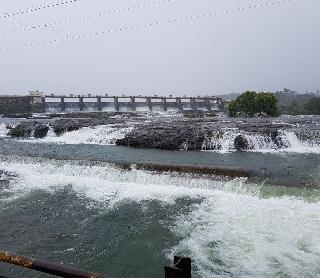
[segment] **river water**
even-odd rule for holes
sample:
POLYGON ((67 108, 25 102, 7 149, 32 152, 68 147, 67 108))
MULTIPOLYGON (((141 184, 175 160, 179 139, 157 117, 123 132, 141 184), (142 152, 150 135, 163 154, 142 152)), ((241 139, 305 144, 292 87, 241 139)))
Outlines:
MULTIPOLYGON (((301 141, 292 133, 285 133, 288 143, 285 148, 277 150, 260 138, 253 138, 252 143, 257 147, 242 153, 234 152, 228 140, 231 134, 226 133, 223 148, 219 151, 204 151, 200 152, 182 151, 139 150, 114 145, 115 139, 120 138, 130 131, 130 127, 120 128, 105 125, 93 128, 85 128, 56 137, 52 132, 45 139, 12 139, 7 137, 4 123, 0 124, 0 249, 106 274, 112 277, 164 277, 163 266, 171 264, 173 255, 190 256, 193 261, 193 277, 320 277, 320 146, 317 142, 301 141), (255 173, 253 178, 228 178, 172 173, 158 173, 134 169, 130 171, 121 169, 113 162, 157 162, 177 164, 228 166, 242 167, 255 173)), ((21 270, 0 263, 0 274, 10 277, 46 277, 38 273, 21 270)))

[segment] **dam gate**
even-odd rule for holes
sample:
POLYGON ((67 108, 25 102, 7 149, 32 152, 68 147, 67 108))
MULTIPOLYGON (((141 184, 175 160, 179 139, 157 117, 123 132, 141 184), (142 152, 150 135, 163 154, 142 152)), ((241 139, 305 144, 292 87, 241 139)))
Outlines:
POLYGON ((68 96, 63 96, 47 95, 42 98, 43 105, 45 112, 144 112, 189 111, 210 111, 223 112, 223 103, 221 98, 215 97, 176 97, 168 96, 170 97, 152 96, 154 97, 146 96, 107 96, 109 95, 101 96, 79 96, 81 95, 75 96, 72 95, 68 96))

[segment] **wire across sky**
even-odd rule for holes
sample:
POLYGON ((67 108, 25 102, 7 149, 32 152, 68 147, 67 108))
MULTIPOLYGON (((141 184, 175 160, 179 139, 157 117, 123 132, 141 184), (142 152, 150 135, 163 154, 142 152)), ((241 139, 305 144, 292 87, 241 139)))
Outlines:
MULTIPOLYGON (((69 34, 66 36, 50 40, 45 40, 37 42, 21 44, 0 48, 0 51, 3 52, 12 49, 17 49, 43 46, 50 45, 71 40, 84 39, 105 35, 109 33, 126 32, 138 30, 144 30, 158 26, 169 24, 179 24, 198 20, 214 16, 219 16, 228 15, 245 12, 247 11, 286 4, 295 1, 293 0, 283 0, 279 1, 268 2, 260 4, 256 4, 244 7, 206 13, 190 16, 161 20, 157 20, 143 24, 122 26, 122 27, 106 29, 102 31, 93 32, 76 35, 69 34)), ((159 0, 154 2, 137 5, 121 9, 98 13, 80 17, 68 19, 63 21, 56 21, 51 23, 34 26, 36 29, 48 27, 52 28, 56 25, 60 25, 79 21, 88 20, 100 16, 134 10, 140 8, 144 8, 154 6, 173 1, 174 0, 159 0)), ((31 29, 34 27, 31 26, 27 27, 22 27, 22 29, 18 29, 10 32, 23 32, 31 29)), ((78 0, 69 1, 59 2, 61 3, 70 3, 78 0)), ((62 35, 64 32, 58 32, 62 35)))
POLYGON ((68 4, 80 1, 81 0, 66 0, 64 1, 58 1, 45 4, 37 6, 29 7, 30 8, 21 9, 17 11, 11 12, 4 12, 0 15, 0 19, 2 19, 16 16, 25 14, 39 11, 45 9, 52 8, 68 4))

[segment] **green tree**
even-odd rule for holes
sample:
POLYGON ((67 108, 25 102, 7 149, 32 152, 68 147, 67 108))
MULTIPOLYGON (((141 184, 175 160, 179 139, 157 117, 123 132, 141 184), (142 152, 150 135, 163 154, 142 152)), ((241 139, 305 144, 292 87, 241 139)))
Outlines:
POLYGON ((264 114, 269 116, 273 116, 274 117, 279 115, 279 110, 277 106, 277 102, 278 102, 274 94, 261 92, 262 93, 258 93, 256 97, 256 112, 260 114, 260 115, 264 114))
POLYGON ((257 93, 253 91, 248 91, 244 93, 237 98, 236 101, 238 105, 239 112, 247 117, 251 117, 256 113, 256 109, 257 103, 256 104, 257 97, 257 93))
POLYGON ((236 117, 239 109, 238 108, 238 104, 236 100, 233 100, 228 104, 227 109, 228 107, 228 112, 230 117, 236 117))
POLYGON ((231 117, 235 117, 239 115, 241 116, 252 117, 257 114, 261 116, 261 115, 272 116, 279 116, 279 110, 277 104, 277 99, 274 94, 270 93, 260 92, 262 93, 257 93, 253 91, 247 91, 241 95, 235 100, 229 103, 228 108, 230 118, 231 117))

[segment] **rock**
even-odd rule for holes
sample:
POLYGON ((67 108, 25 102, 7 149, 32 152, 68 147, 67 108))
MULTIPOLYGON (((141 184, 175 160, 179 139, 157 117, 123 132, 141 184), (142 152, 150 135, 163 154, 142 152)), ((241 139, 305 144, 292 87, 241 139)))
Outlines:
POLYGON ((152 148, 159 149, 174 150, 180 150, 183 142, 183 139, 179 137, 177 133, 171 133, 170 130, 164 129, 138 129, 126 135, 125 139, 120 139, 116 141, 116 145, 128 146, 138 148, 152 148))
POLYGON ((13 137, 27 137, 31 136, 31 135, 33 128, 34 124, 33 123, 29 123, 25 122, 27 123, 21 123, 16 126, 9 131, 8 134, 9 135, 13 137))
POLYGON ((74 131, 79 129, 84 126, 78 121, 72 120, 57 120, 53 125, 53 130, 55 133, 58 136, 66 132, 74 131))
POLYGON ((23 118, 27 119, 32 117, 32 114, 30 113, 7 113, 2 115, 4 116, 2 117, 9 118, 23 118))
POLYGON ((272 141, 278 148, 287 147, 283 141, 280 135, 279 136, 279 131, 276 129, 271 129, 265 132, 267 133, 265 134, 269 135, 272 141))
POLYGON ((183 111, 183 116, 187 118, 202 118, 204 117, 204 113, 201 111, 183 111))
POLYGON ((214 112, 212 111, 199 111, 201 110, 195 111, 191 111, 191 110, 189 111, 183 111, 182 113, 185 118, 190 118, 188 119, 197 118, 203 118, 208 117, 206 118, 215 117, 219 116, 214 112))
POLYGON ((41 124, 37 124, 34 128, 34 137, 37 138, 44 138, 47 134, 49 130, 49 127, 46 125, 41 124))
POLYGON ((237 151, 244 151, 249 149, 249 144, 247 139, 242 135, 238 135, 235 139, 234 142, 234 146, 237 151))
POLYGON ((131 132, 126 135, 125 138, 117 140, 116 143, 117 145, 134 147, 137 148, 150 148, 168 150, 179 150, 183 149, 188 150, 195 150, 193 151, 201 150, 205 140, 207 136, 207 131, 196 124, 188 123, 181 123, 175 122, 174 124, 170 123, 165 123, 154 123, 137 128, 131 132))

